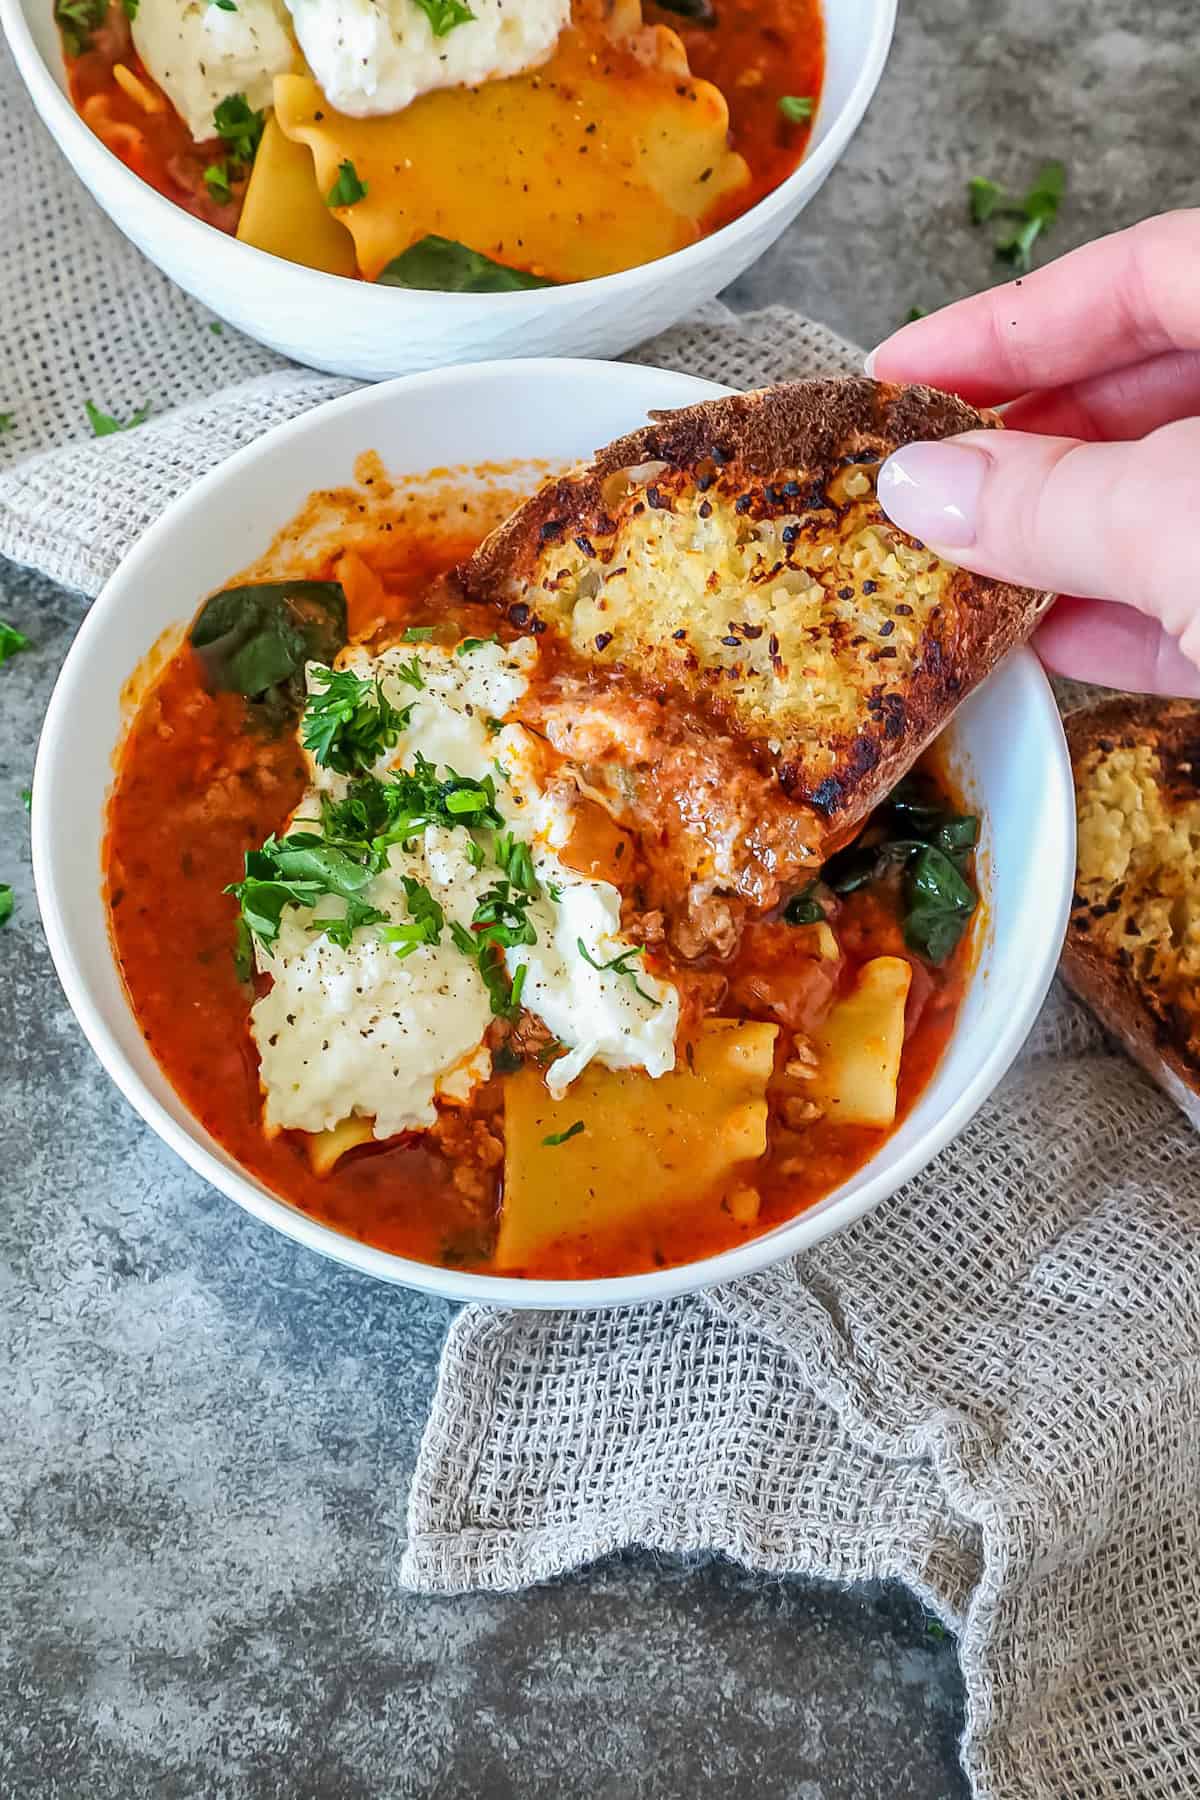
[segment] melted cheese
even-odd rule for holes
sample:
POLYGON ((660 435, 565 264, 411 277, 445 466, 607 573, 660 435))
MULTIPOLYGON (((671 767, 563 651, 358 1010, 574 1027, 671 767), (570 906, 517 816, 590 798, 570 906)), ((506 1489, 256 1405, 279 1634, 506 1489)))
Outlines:
POLYGON ((273 78, 297 66, 285 10, 279 0, 237 0, 236 10, 227 10, 206 0, 141 0, 131 25, 133 40, 145 67, 170 100, 195 140, 204 141, 215 136, 213 114, 217 105, 232 94, 243 94, 251 108, 261 109, 271 104, 273 78))
POLYGON ((279 78, 274 103, 282 131, 311 148, 321 193, 329 193, 342 162, 349 159, 367 190, 365 198, 337 212, 354 239, 360 271, 373 281, 387 264, 427 234, 444 236, 510 265, 564 281, 590 278, 656 259, 697 240, 712 209, 749 180, 746 164, 728 146, 728 108, 716 87, 690 77, 678 38, 663 27, 647 34, 646 56, 602 46, 574 29, 565 31, 551 60, 535 74, 424 95, 396 116, 367 119, 335 111, 315 81, 298 75, 279 78))
MULTIPOLYGON (((679 1005, 677 989, 645 971, 635 953, 631 973, 603 966, 635 949, 620 933, 620 897, 616 887, 569 870, 557 855, 573 831, 570 799, 541 781, 539 744, 520 724, 499 725, 523 695, 537 649, 530 638, 514 645, 482 644, 462 656, 434 645, 398 646, 374 658, 354 651, 343 660, 361 676, 377 679, 391 704, 412 709, 400 742, 375 765, 378 777, 412 765, 416 755, 476 780, 492 774, 507 829, 529 845, 542 892, 527 908, 537 941, 504 952, 510 979, 525 968, 522 1001, 568 1048, 546 1076, 557 1096, 591 1063, 661 1075, 674 1068, 679 1005), (423 685, 418 691, 402 676, 415 660, 423 685)), ((258 961, 274 980, 252 1011, 268 1128, 324 1132, 350 1116, 371 1117, 379 1139, 434 1123, 436 1098, 462 1102, 490 1072, 490 1058, 482 1042, 492 1018, 489 996, 476 964, 457 950, 447 928, 440 940, 399 959, 374 927, 361 927, 344 950, 312 928, 323 918, 344 915, 345 903, 331 896, 314 909, 285 907, 277 941, 258 961)), ((397 845, 362 897, 397 925, 410 921, 404 879, 417 879, 442 908, 446 919, 468 927, 479 899, 498 877, 489 831, 477 833, 484 866, 475 866, 468 829, 433 827, 407 846, 397 845)), ((347 779, 310 762, 314 785, 296 813, 307 822, 318 816, 320 794, 340 797, 347 779)))
POLYGON ((548 58, 570 16, 570 0, 471 0, 471 16, 438 37, 417 0, 288 0, 297 36, 308 63, 328 102, 346 115, 358 118, 399 113, 419 95, 438 89, 475 86, 536 67, 548 58))

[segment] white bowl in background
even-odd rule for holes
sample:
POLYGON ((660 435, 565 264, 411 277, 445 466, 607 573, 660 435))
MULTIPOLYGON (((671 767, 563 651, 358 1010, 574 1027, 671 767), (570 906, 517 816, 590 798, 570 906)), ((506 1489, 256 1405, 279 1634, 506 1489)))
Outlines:
POLYGON ((35 879, 47 938, 66 996, 101 1062, 136 1110, 196 1171, 259 1218, 298 1241, 368 1274, 452 1297, 523 1307, 598 1307, 658 1299, 738 1277, 800 1251, 868 1211, 914 1174, 965 1125, 1008 1067, 1043 1001, 1062 943, 1074 873, 1074 789, 1065 741, 1048 683, 1031 651, 1019 650, 961 708, 950 729, 953 766, 984 820, 980 866, 986 909, 982 948, 947 1052, 914 1109, 869 1164, 818 1204, 759 1238, 707 1259, 650 1273, 585 1281, 527 1280, 432 1267, 359 1243, 306 1216, 247 1174, 198 1124, 170 1086, 143 1042, 112 955, 101 891, 102 838, 114 753, 122 732, 121 687, 163 631, 188 623, 204 597, 258 557, 314 489, 353 483, 355 458, 373 448, 393 475, 420 474, 436 467, 537 458, 567 463, 644 422, 649 409, 676 407, 728 391, 688 376, 625 364, 541 359, 491 363, 420 375, 357 391, 276 428, 219 466, 173 503, 128 554, 94 603, 70 650, 50 702, 37 757, 32 828, 35 879))
POLYGON ((354 281, 301 267, 239 242, 187 213, 130 171, 83 122, 70 102, 52 0, 0 0, 0 20, 36 109, 77 174, 118 227, 149 259, 188 292, 250 337, 310 367, 370 380, 487 357, 617 355, 688 315, 742 273, 782 232, 818 191, 861 120, 883 71, 894 27, 897 0, 831 0, 826 14, 826 79, 805 160, 782 185, 732 223, 681 251, 622 273, 556 288, 483 295, 416 292, 354 281))

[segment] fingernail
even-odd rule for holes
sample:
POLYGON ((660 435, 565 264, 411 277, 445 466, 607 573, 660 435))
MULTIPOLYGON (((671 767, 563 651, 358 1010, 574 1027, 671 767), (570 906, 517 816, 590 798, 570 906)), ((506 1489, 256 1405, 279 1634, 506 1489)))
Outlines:
POLYGON ((989 459, 976 448, 951 442, 922 442, 903 447, 883 462, 878 479, 878 499, 890 519, 903 530, 922 541, 947 548, 966 548, 975 542, 978 508, 989 459))
POLYGON ((878 350, 875 348, 869 351, 864 358, 863 365, 864 372, 866 376, 873 379, 875 376, 875 367, 878 350))

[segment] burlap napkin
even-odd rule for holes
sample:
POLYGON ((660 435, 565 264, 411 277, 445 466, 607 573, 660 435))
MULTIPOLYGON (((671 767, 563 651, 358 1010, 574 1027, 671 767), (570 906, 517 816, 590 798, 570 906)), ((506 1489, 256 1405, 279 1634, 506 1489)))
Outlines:
MULTIPOLYGON (((861 1224, 796 1262, 712 1294, 636 1311, 579 1317, 463 1311, 452 1328, 413 1487, 402 1580, 420 1590, 449 1592, 532 1583, 634 1542, 674 1552, 717 1548, 753 1567, 847 1580, 893 1575, 909 1583, 959 1636, 969 1701, 962 1758, 978 1800, 1194 1800, 1200 1788, 1200 1159, 1191 1130, 1062 990, 1055 989, 1026 1050, 994 1099, 926 1173, 861 1224)), ((6 52, 0 55, 0 160, 23 176, 0 187, 0 410, 16 416, 0 443, 0 551, 91 595, 162 505, 232 449, 351 384, 297 368, 225 331, 128 248, 77 185, 30 111, 6 52), (91 440, 85 401, 121 418, 149 403, 152 419, 133 432, 91 440)), ((856 354, 828 332, 779 309, 740 321, 718 308, 636 354, 738 385, 857 364, 856 354)))

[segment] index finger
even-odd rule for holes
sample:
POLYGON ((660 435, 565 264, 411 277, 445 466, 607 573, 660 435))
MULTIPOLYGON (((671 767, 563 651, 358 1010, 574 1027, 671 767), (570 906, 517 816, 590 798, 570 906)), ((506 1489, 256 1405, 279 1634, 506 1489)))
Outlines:
POLYGON ((950 390, 977 404, 996 404, 1032 390, 1056 387, 1169 351, 1200 348, 1200 208, 1160 215, 1074 251, 1030 275, 972 297, 912 323, 884 341, 869 360, 869 372, 884 381, 923 383, 950 390))

